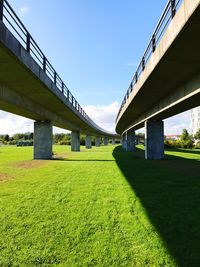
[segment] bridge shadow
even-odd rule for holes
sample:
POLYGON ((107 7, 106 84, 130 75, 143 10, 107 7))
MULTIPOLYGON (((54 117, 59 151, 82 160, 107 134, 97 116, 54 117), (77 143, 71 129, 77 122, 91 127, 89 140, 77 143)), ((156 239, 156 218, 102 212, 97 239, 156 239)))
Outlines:
POLYGON ((70 159, 62 157, 56 157, 52 158, 53 161, 57 161, 72 162, 112 162, 116 160, 111 160, 95 159, 70 159))
POLYGON ((162 238, 169 252, 175 260, 178 266, 189 267, 193 266, 197 267, 200 266, 200 165, 198 160, 185 160, 181 158, 173 156, 167 156, 166 160, 158 161, 148 161, 144 160, 144 151, 138 150, 133 153, 124 152, 120 146, 114 149, 113 155, 118 165, 125 177, 140 200, 147 213, 150 221, 162 238), (189 171, 182 171, 189 167, 191 171, 194 167, 195 172, 189 171))

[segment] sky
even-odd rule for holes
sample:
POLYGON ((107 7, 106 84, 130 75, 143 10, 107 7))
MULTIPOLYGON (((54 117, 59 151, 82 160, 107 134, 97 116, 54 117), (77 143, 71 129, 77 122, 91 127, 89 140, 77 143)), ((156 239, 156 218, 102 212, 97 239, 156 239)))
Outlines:
MULTIPOLYGON (((60 1, 46 0, 39 1, 31 0, 10 0, 9 2, 23 22, 47 57, 70 90, 91 118, 102 127, 110 131, 114 131, 116 116, 123 98, 152 34, 166 4, 167 0, 142 1, 124 0, 58 0, 60 1)), ((17 132, 33 131, 33 121, 1 111, 0 112, 0 134, 8 133, 13 134, 17 132)), ((183 128, 190 128, 190 113, 186 112, 165 121, 165 134, 177 134, 181 132, 183 128)), ((54 132, 64 132, 64 130, 55 128, 54 132)))

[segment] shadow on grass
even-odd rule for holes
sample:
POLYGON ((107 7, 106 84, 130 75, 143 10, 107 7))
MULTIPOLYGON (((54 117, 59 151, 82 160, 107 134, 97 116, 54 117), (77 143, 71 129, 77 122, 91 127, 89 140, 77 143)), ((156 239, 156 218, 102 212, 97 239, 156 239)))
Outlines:
POLYGON ((197 167, 197 161, 189 160, 184 160, 180 158, 168 155, 166 160, 158 161, 148 161, 144 160, 144 151, 137 150, 136 152, 132 153, 124 152, 120 146, 114 149, 113 155, 116 160, 116 162, 132 188, 139 198, 151 222, 160 235, 166 245, 166 247, 177 263, 177 265, 182 267, 200 266, 200 165, 198 165, 198 175, 191 172, 190 175, 181 171, 187 166, 197 167), (170 165, 175 162, 177 162, 176 170, 171 169, 170 165))
POLYGON ((57 157, 51 159, 55 161, 59 161, 74 162, 112 162, 116 160, 108 160, 92 159, 71 159, 59 157, 56 158, 57 157))

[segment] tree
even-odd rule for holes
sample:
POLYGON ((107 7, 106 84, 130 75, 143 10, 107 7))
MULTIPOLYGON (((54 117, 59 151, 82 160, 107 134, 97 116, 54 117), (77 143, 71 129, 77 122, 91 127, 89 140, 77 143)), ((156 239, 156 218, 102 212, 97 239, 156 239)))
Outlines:
POLYGON ((200 128, 199 128, 194 136, 194 137, 196 140, 200 140, 200 128))
POLYGON ((192 135, 190 135, 188 131, 186 130, 188 129, 183 129, 180 139, 181 147, 184 148, 192 148, 193 146, 193 139, 192 135))

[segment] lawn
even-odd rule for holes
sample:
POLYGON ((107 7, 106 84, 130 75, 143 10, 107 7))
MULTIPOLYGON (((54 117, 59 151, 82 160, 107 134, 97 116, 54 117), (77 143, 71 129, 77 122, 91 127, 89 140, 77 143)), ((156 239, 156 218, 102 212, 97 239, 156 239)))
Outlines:
POLYGON ((166 151, 166 159, 162 161, 144 161, 143 156, 143 149, 133 153, 123 152, 120 146, 110 146, 97 148, 87 151, 82 147, 82 152, 70 152, 70 148, 65 146, 54 146, 54 161, 32 161, 32 147, 0 147, 0 266, 94 266, 135 266, 179 266, 196 267, 200 266, 200 150, 188 150, 166 151))

